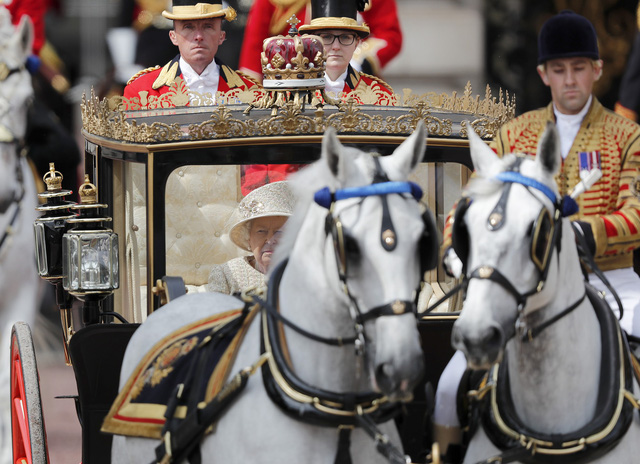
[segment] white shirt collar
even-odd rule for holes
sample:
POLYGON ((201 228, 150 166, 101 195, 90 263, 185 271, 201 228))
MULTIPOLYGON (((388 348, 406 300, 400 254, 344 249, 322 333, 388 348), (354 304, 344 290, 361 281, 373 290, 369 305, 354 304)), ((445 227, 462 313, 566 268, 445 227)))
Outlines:
POLYGON ((219 67, 214 60, 205 68, 201 74, 197 74, 193 68, 180 56, 179 63, 180 69, 186 84, 189 89, 202 95, 210 92, 214 103, 219 81, 220 75, 219 67))
POLYGON ((333 95, 338 96, 340 92, 343 92, 348 71, 348 67, 347 70, 342 74, 334 81, 330 78, 325 71, 325 92, 335 94, 333 95))
POLYGON ((563 159, 567 157, 583 120, 591 105, 593 97, 590 95, 588 100, 580 112, 573 115, 564 114, 559 112, 556 107, 555 102, 553 105, 554 114, 556 119, 556 124, 561 140, 561 152, 563 159))

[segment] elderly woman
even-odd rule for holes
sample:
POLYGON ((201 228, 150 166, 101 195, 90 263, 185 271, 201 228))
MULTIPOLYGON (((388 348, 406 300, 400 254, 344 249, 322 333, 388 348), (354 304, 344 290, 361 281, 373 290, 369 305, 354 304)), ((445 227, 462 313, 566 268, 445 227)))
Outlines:
POLYGON ((214 266, 209 276, 208 291, 231 294, 264 284, 264 276, 270 264, 272 255, 281 233, 281 229, 293 211, 294 199, 286 181, 267 184, 251 192, 241 200, 232 216, 232 226, 229 233, 231 241, 241 249, 252 254, 246 256, 235 258, 223 264, 214 266))

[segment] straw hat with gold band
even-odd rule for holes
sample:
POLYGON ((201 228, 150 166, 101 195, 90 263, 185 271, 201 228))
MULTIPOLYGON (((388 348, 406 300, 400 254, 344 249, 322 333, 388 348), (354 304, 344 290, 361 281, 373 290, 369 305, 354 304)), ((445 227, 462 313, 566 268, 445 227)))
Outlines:
POLYGON ((362 40, 369 35, 370 31, 369 27, 364 23, 357 22, 357 15, 358 11, 365 11, 369 9, 370 5, 370 0, 311 0, 311 19, 310 24, 301 26, 298 29, 300 33, 313 34, 319 34, 322 30, 333 29, 350 30, 356 32, 362 40))
POLYGON ((237 15, 235 10, 231 7, 224 7, 219 3, 206 3, 195 0, 173 0, 171 11, 166 10, 162 12, 163 16, 171 20, 196 20, 221 17, 227 21, 231 21, 235 20, 237 15))

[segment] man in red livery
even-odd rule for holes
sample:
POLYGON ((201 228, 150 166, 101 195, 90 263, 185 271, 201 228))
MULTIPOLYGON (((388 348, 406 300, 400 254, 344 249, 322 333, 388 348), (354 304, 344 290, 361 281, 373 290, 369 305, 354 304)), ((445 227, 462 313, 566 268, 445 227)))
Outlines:
MULTIPOLYGON (((594 84, 601 78, 603 63, 599 56, 598 43, 595 28, 587 19, 569 10, 565 10, 545 21, 538 38, 538 73, 544 84, 550 88, 552 101, 545 107, 528 112, 502 125, 494 141, 494 148, 500 156, 510 153, 536 154, 538 143, 548 122, 554 122, 560 137, 560 149, 563 160, 561 170, 556 179, 561 197, 568 194, 584 175, 594 168, 602 170, 602 178, 578 198, 579 212, 571 218, 584 238, 597 264, 619 296, 624 310, 620 325, 628 333, 640 337, 640 279, 632 267, 633 250, 640 246, 640 200, 636 186, 637 173, 640 168, 640 126, 633 122, 603 107, 592 92, 594 84)), ((456 401, 459 381, 466 367, 464 355, 457 351, 439 378, 434 417, 434 435, 444 453, 451 444, 460 443, 461 433, 456 401)), ((446 220, 442 247, 445 265, 451 271, 459 268, 459 261, 451 247, 454 216, 453 211, 446 220)), ((589 282, 598 289, 605 292, 605 297, 614 312, 618 313, 618 307, 611 294, 599 278, 589 273, 589 282)))
MULTIPOLYGON (((269 37, 279 35, 286 35, 290 27, 287 21, 294 14, 304 24, 308 24, 311 17, 331 16, 327 14, 312 15, 313 2, 309 0, 254 0, 248 17, 239 64, 239 69, 255 78, 261 80, 262 76, 260 58, 263 40, 269 37)), ((355 52, 353 63, 357 63, 358 70, 368 73, 378 75, 388 62, 400 52, 403 39, 397 13, 397 8, 395 0, 369 0, 370 7, 361 13, 362 18, 371 29, 371 36, 362 42, 359 49, 355 52)), ((344 3, 354 3, 349 0, 344 3)))
POLYGON ((234 9, 230 7, 224 8, 222 4, 212 3, 203 3, 198 0, 174 0, 171 12, 163 11, 163 16, 174 21, 174 28, 168 33, 172 43, 178 47, 180 53, 162 68, 158 66, 141 71, 131 78, 124 89, 125 108, 130 109, 168 107, 189 104, 191 98, 187 92, 191 91, 203 95, 210 93, 215 103, 216 91, 228 94, 254 88, 259 88, 259 84, 252 79, 232 69, 215 59, 218 48, 225 40, 225 32, 222 28, 222 18, 231 21, 237 17, 234 9))

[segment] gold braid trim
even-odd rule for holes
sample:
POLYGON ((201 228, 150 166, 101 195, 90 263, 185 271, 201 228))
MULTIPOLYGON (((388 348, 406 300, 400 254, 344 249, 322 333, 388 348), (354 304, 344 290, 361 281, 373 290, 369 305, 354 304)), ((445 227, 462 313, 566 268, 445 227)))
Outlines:
POLYGON ((393 92, 392 88, 387 82, 376 76, 368 74, 361 72, 358 73, 361 75, 367 77, 371 79, 375 82, 376 82, 382 86, 387 88, 389 91, 393 92))
POLYGON ((160 68, 160 67, 161 66, 157 65, 156 66, 147 68, 138 72, 135 74, 128 80, 126 85, 130 84, 134 81, 141 76, 145 74, 156 70, 160 68))
POLYGON ((261 84, 256 78, 249 74, 245 72, 241 71, 235 71, 235 73, 239 75, 253 83, 258 86, 261 86, 261 84))
POLYGON ((166 64, 162 69, 159 75, 152 85, 152 89, 156 90, 165 85, 170 86, 173 82, 177 76, 177 72, 179 67, 179 63, 180 62, 176 61, 172 64, 171 62, 166 64))

